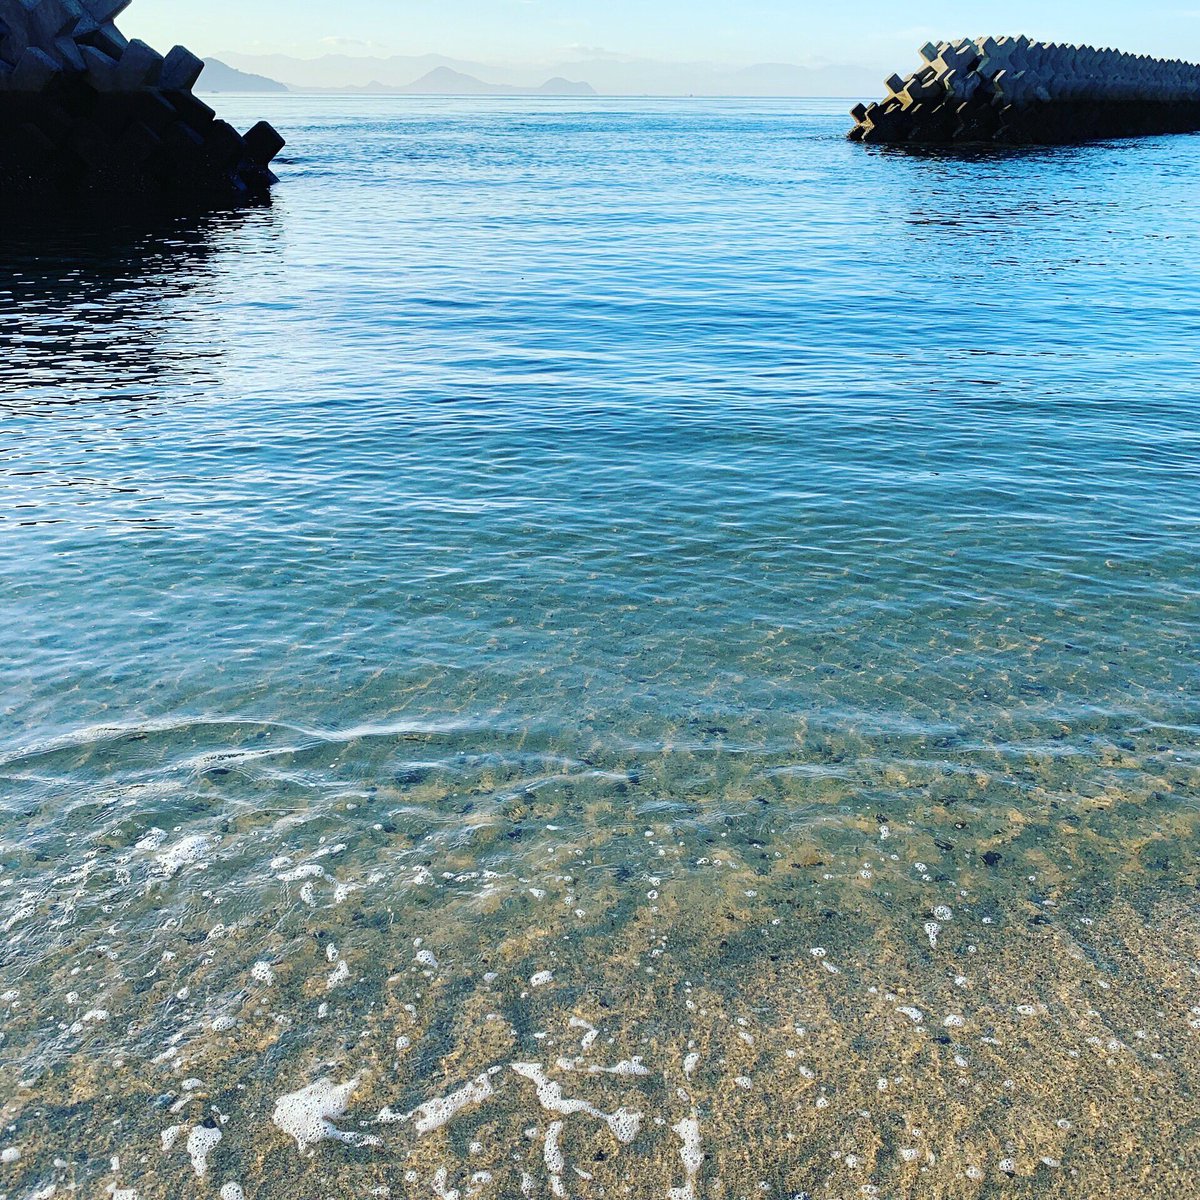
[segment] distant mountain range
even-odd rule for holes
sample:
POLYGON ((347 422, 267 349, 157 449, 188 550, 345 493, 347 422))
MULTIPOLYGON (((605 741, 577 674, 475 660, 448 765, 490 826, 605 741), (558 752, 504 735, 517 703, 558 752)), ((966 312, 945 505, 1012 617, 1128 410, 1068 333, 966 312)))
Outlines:
POLYGON ((519 65, 470 62, 437 55, 376 57, 331 54, 308 60, 279 54, 255 55, 227 52, 210 61, 210 72, 201 78, 201 90, 278 90, 388 94, 485 95, 606 95, 840 97, 874 94, 879 88, 879 70, 826 64, 807 66, 784 63, 766 63, 740 68, 704 63, 671 63, 614 56, 577 61, 519 65))
POLYGON ((411 84, 400 86, 389 85, 376 80, 364 85, 350 85, 332 88, 310 88, 304 90, 379 94, 513 96, 522 95, 595 96, 595 90, 586 82, 573 82, 563 78, 554 78, 538 87, 522 87, 511 85, 489 83, 467 74, 443 66, 433 69, 411 84))
POLYGON ((205 68, 195 90, 202 92, 260 92, 283 93, 289 90, 286 85, 275 80, 261 75, 240 71, 215 58, 205 59, 205 68))
POLYGON ((446 66, 436 67, 410 84, 399 86, 386 84, 376 80, 363 84, 348 84, 332 87, 312 85, 296 89, 265 75, 237 69, 216 58, 208 58, 196 91, 213 93, 230 92, 281 93, 297 90, 351 94, 384 94, 486 96, 595 96, 595 90, 586 82, 574 82, 558 76, 537 87, 523 87, 507 84, 490 83, 446 66))

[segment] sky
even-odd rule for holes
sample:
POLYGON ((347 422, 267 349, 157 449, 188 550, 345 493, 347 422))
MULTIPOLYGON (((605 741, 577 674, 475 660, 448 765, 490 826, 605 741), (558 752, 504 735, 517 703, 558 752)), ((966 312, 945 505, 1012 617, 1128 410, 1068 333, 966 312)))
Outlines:
POLYGON ((162 48, 181 42, 203 56, 228 51, 313 57, 328 53, 377 55, 434 53, 486 62, 518 63, 617 56, 744 65, 763 62, 902 67, 925 40, 986 33, 1026 33, 1039 39, 1109 45, 1133 52, 1200 60, 1200 7, 1126 0, 1044 0, 1040 3, 904 2, 875 0, 605 0, 313 0, 136 0, 118 21, 125 33, 162 48))

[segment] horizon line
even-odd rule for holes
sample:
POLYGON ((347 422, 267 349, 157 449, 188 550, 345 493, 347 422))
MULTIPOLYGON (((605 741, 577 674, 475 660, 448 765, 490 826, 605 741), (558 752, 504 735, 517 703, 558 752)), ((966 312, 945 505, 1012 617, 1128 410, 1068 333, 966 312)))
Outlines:
POLYGON ((713 100, 848 100, 853 102, 860 98, 853 94, 842 96, 769 93, 700 93, 594 92, 590 94, 546 93, 531 88, 528 93, 412 92, 402 88, 371 90, 369 85, 355 88, 310 88, 292 87, 284 84, 284 91, 257 91, 253 89, 206 89, 201 86, 197 89, 201 94, 235 96, 259 99, 287 96, 319 96, 327 98, 390 98, 403 100, 416 98, 463 99, 494 101, 527 100, 535 99, 584 101, 608 99, 713 100))

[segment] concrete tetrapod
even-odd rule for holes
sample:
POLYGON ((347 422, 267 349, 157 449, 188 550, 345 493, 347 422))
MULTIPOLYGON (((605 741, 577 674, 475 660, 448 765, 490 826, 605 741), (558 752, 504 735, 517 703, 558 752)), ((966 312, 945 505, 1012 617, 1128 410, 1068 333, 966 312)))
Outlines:
POLYGON ((1005 145, 1066 144, 1113 138, 1200 131, 1200 65, 1122 53, 1114 50, 1036 42, 1024 36, 968 38, 927 44, 919 50, 923 66, 905 79, 895 74, 886 81, 887 96, 882 102, 854 107, 850 139, 867 143, 930 145, 964 145, 986 143, 1005 145))
POLYGON ((265 202, 276 179, 269 166, 285 144, 281 136, 264 121, 242 136, 191 93, 204 62, 181 46, 163 55, 141 41, 125 39, 113 21, 131 0, 0 0, 0 190, 9 197, 88 195, 185 207, 215 207, 265 202))

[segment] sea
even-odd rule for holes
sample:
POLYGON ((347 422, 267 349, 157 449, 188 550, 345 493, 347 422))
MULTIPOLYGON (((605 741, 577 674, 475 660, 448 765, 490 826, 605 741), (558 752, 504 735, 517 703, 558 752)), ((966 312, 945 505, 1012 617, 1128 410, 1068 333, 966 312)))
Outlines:
POLYGON ((220 96, 213 103, 240 129, 266 117, 288 138, 271 207, 177 219, 85 212, 0 226, 0 1199, 427 1200, 1093 1200, 1197 1195, 1200 1149, 1200 137, 999 152, 923 153, 848 144, 848 101, 220 96))

